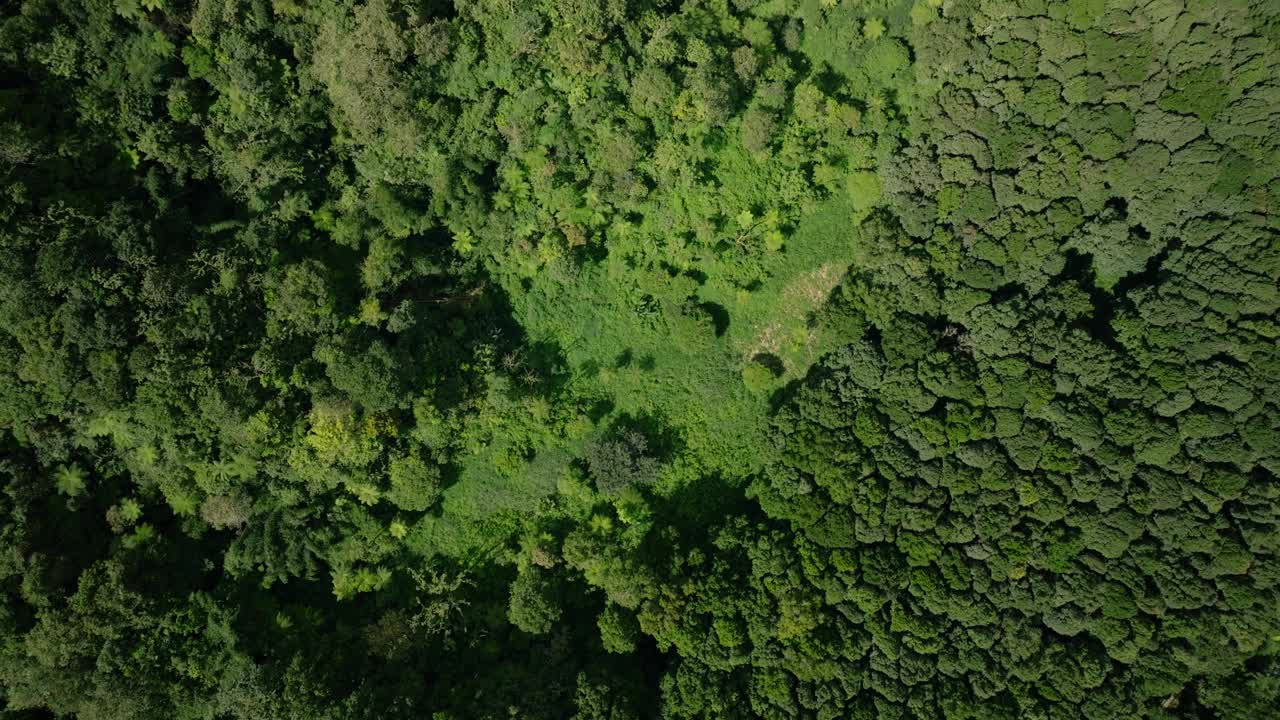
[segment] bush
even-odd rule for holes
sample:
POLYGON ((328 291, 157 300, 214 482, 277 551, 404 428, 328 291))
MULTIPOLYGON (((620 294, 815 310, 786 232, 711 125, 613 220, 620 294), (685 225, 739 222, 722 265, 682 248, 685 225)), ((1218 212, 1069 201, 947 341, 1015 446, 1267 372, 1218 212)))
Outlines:
POLYGON ((590 474, 598 489, 607 495, 616 497, 629 487, 641 488, 651 485, 657 480, 660 469, 659 461, 648 454, 648 442, 644 435, 632 430, 625 430, 615 437, 600 439, 589 444, 584 451, 584 457, 590 474))

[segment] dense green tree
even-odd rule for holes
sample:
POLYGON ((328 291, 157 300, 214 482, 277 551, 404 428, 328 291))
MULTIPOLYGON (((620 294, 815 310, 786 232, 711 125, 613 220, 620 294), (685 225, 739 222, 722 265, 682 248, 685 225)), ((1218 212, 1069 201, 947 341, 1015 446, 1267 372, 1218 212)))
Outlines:
POLYGON ((1268 718, 1278 703, 1280 378, 1280 164, 1280 9, 1266 0, 637 0, 512 2, 491 0, 14 0, 0 12, 0 713, 17 718, 954 718, 1268 718))

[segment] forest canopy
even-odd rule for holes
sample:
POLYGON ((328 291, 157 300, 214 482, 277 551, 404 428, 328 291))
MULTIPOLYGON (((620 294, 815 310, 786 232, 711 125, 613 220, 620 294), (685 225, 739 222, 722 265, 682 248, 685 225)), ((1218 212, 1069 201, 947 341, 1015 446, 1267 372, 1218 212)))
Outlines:
POLYGON ((0 716, 17 720, 373 720, 729 718, 893 720, 1267 720, 1280 708, 1280 3, 1254 0, 12 0, 0 13, 0 716))

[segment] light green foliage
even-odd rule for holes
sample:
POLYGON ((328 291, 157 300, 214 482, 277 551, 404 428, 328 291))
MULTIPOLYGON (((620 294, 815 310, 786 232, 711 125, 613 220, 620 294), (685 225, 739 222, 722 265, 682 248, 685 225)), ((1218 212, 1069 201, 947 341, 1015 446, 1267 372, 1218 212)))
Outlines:
POLYGON ((627 611, 615 605, 609 605, 599 617, 598 622, 602 644, 607 651, 614 653, 626 653, 634 651, 639 631, 638 625, 634 617, 627 611))
POLYGON ((390 461, 388 474, 390 487, 386 492, 387 499, 396 506, 406 511, 421 511, 429 509, 438 501, 440 494, 439 469, 431 466, 415 455, 410 456, 394 458, 390 461))
POLYGON ((55 474, 55 481, 58 492, 70 498, 74 498, 82 495, 86 492, 87 478, 85 470, 77 465, 59 467, 55 474))
POLYGON ((764 394, 773 388, 776 383, 774 371, 759 363, 753 362, 744 366, 742 370, 742 379, 748 390, 755 394, 764 394))
POLYGON ((0 587, 0 690, 7 714, 91 718, 824 718, 828 719, 1271 718, 1280 697, 1277 510, 1280 247, 1276 242, 1280 13, 1265 0, 809 0, 438 2, 395 0, 20 0, 0 20, 0 587))
POLYGON ((852 204, 856 211, 864 212, 876 206, 881 201, 882 191, 879 178, 874 172, 860 171, 851 174, 847 181, 847 190, 852 204))
POLYGON ((885 26, 882 20, 878 18, 868 18, 863 25, 863 35, 870 40, 877 40, 885 33, 885 26))

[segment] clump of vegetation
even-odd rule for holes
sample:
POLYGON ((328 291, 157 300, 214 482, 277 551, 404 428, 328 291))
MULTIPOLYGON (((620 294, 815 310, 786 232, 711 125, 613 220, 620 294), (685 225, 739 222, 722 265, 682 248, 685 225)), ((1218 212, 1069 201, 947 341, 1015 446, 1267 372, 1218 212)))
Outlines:
POLYGON ((1280 10, 1271 2, 971 0, 467 1, 21 0, 0 14, 0 704, 15 717, 146 718, 1140 718, 1267 718, 1280 703, 1280 484, 1280 242, 1280 133, 1280 10))
POLYGON ((657 480, 660 467, 659 461, 650 454, 647 440, 641 433, 628 429, 616 437, 603 439, 589 444, 584 450, 584 458, 591 476, 594 480, 597 488, 606 495, 615 496, 630 488, 641 488, 652 484, 657 480))

